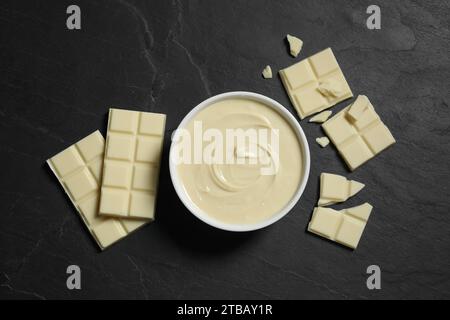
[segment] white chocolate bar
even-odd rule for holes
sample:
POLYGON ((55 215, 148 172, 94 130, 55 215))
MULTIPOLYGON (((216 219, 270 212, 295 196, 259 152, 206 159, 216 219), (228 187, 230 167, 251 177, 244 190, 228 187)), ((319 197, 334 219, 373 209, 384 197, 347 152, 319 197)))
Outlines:
POLYGON ((83 139, 59 153, 47 161, 48 164, 83 220, 86 226, 102 250, 148 222, 147 220, 142 220, 130 221, 111 218, 98 217, 98 205, 100 193, 99 184, 103 165, 104 139, 98 130, 83 139))
POLYGON ((344 245, 353 249, 356 249, 366 225, 373 207, 368 202, 361 205, 339 211, 329 208, 317 207, 315 208, 310 222, 308 226, 308 231, 344 245))
POLYGON ((325 206, 345 201, 363 189, 365 185, 359 182, 352 180, 348 180, 344 177, 336 174, 322 173, 320 179, 320 198, 318 202, 318 206, 325 206))
POLYGON ((326 110, 314 116, 309 119, 309 122, 317 123, 321 123, 325 122, 329 118, 332 113, 332 111, 330 110, 326 110))
POLYGON ((293 57, 297 57, 301 50, 303 45, 303 41, 297 37, 287 34, 287 36, 286 37, 289 44, 290 49, 290 53, 293 57))
POLYGON ((160 160, 162 151, 166 116, 162 114, 115 109, 110 109, 104 161, 104 165, 99 212, 101 216, 108 216, 154 220, 155 201, 159 175, 160 160))
POLYGON ((394 138, 389 130, 380 119, 374 108, 367 97, 363 95, 359 95, 354 103, 344 109, 326 122, 322 124, 324 130, 339 152, 350 169, 354 170, 361 165, 372 158, 395 142, 394 138))
POLYGON ((280 75, 284 86, 289 97, 292 103, 296 109, 301 119, 318 112, 331 107, 340 102, 353 96, 352 92, 341 70, 331 49, 328 48, 320 52, 291 66, 280 71, 280 75))
POLYGON ((270 65, 268 65, 263 69, 262 74, 265 79, 269 79, 273 77, 272 73, 272 69, 271 69, 270 65))
POLYGON ((316 137, 316 142, 323 148, 327 146, 329 143, 330 142, 328 138, 326 137, 318 137, 317 139, 316 137))

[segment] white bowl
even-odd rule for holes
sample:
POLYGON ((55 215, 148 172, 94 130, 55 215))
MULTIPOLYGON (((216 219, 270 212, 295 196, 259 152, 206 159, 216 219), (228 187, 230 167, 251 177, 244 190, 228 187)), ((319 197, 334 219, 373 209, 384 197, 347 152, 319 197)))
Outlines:
POLYGON ((310 168, 310 153, 308 143, 304 133, 298 122, 290 112, 278 102, 270 98, 260 94, 250 92, 238 91, 224 93, 208 98, 190 111, 181 122, 178 129, 183 128, 195 117, 197 113, 206 108, 212 104, 225 99, 236 98, 242 98, 256 100, 275 110, 288 121, 294 130, 297 136, 302 149, 303 161, 303 168, 302 177, 297 190, 289 202, 279 211, 266 220, 253 224, 233 224, 225 223, 212 217, 198 207, 190 198, 185 190, 177 169, 177 164, 171 161, 174 148, 174 144, 172 140, 169 157, 169 166, 171 179, 177 194, 183 203, 193 215, 209 225, 223 230, 240 232, 260 229, 270 225, 279 220, 287 214, 299 200, 306 186, 308 180, 310 168))

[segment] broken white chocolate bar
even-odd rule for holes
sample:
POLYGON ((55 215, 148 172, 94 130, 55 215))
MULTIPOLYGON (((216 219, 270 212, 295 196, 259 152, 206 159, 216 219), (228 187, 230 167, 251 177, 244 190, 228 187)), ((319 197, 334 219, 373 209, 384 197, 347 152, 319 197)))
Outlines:
POLYGON ((326 110, 310 118, 309 121, 310 122, 318 123, 322 123, 326 121, 332 113, 332 111, 330 110, 326 110))
POLYGON ((343 202, 357 193, 364 188, 365 185, 359 182, 352 180, 348 180, 344 177, 340 175, 327 173, 322 173, 320 177, 320 198, 318 202, 318 206, 325 206, 340 202, 343 202))
POLYGON ((303 45, 303 41, 297 37, 287 34, 286 39, 287 37, 288 44, 289 42, 290 53, 293 57, 297 57, 301 50, 303 45))
POLYGON ((318 112, 331 107, 340 102, 353 96, 352 92, 341 70, 331 49, 328 48, 320 52, 289 67, 280 71, 281 78, 286 91, 292 103, 296 109, 301 119, 318 112))
POLYGON ((308 226, 308 231, 344 245, 353 249, 356 249, 366 225, 373 207, 368 202, 361 205, 351 208, 344 209, 339 211, 329 208, 317 207, 315 208, 310 222, 308 226))
POLYGON ((316 142, 323 148, 327 146, 329 143, 330 142, 328 138, 326 137, 318 137, 317 139, 316 137, 316 142))
POLYGON ((347 107, 330 119, 321 125, 324 130, 337 149, 340 154, 351 170, 355 169, 391 145, 395 143, 395 139, 389 130, 380 119, 374 108, 366 96, 361 95, 357 97, 354 103, 347 107))
POLYGON ((118 219, 101 217, 97 216, 98 212, 98 204, 100 195, 99 184, 103 165, 104 139, 98 130, 59 153, 47 161, 48 164, 67 194, 89 230, 102 250, 148 222, 148 220, 140 220, 130 221, 118 219))
POLYGON ((272 70, 270 66, 271 65, 268 65, 263 69, 262 74, 265 79, 267 79, 272 78, 273 74, 272 76, 272 70))
POLYGON ((155 201, 159 175, 160 161, 162 150, 166 115, 162 114, 115 109, 110 109, 104 161, 104 165, 99 212, 99 215, 132 218, 154 219, 155 201))

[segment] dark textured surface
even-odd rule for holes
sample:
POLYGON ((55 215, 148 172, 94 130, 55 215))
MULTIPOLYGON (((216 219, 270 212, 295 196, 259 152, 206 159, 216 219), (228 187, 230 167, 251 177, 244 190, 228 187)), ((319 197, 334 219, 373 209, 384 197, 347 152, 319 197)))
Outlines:
POLYGON ((82 9, 82 31, 68 31, 65 26, 67 1, 0 1, 0 148, 2 168, 0 178, 0 298, 50 299, 55 298, 339 298, 450 298, 450 195, 449 150, 450 6, 448 1, 377 1, 382 9, 382 30, 370 31, 365 26, 367 2, 359 1, 96 1, 75 1, 82 9), (301 122, 311 146, 312 165, 310 179, 304 195, 289 215, 273 226, 257 232, 242 234, 226 233, 211 228, 192 217, 178 199, 170 181, 167 154, 171 132, 190 109, 209 96, 231 90, 255 91, 274 98, 293 111, 279 79, 263 80, 259 73, 267 63, 277 70, 298 60, 289 56, 283 40, 286 33, 298 34, 306 43, 299 59, 331 46, 354 92, 367 94, 398 141, 394 146, 353 173, 349 173, 333 147, 321 149, 313 140, 322 134, 319 125, 301 122), (45 165, 47 158, 98 128, 105 132, 107 110, 111 106, 168 113, 168 119, 156 221, 101 254, 61 188, 45 165), (305 232, 318 192, 318 177, 321 171, 340 173, 367 184, 366 188, 355 198, 337 208, 369 201, 375 208, 358 249, 354 252, 305 232), (370 292, 366 287, 366 267, 372 264, 380 265, 382 272, 382 290, 370 292), (76 264, 82 268, 82 291, 66 290, 66 266, 76 264))

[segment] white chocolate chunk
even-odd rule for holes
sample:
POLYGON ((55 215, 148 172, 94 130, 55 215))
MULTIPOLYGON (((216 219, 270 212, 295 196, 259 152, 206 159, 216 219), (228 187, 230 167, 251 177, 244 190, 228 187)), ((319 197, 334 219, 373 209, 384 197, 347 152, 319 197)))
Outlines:
POLYGON ((342 208, 341 212, 366 221, 369 219, 373 206, 366 202, 366 203, 354 207, 343 209, 342 208))
POLYGON ((290 49, 290 53, 293 57, 297 57, 301 50, 303 45, 303 41, 297 37, 287 34, 287 36, 286 37, 289 44, 290 49))
POLYGON ((323 96, 328 97, 334 98, 339 96, 342 92, 343 88, 344 90, 342 83, 336 80, 336 79, 331 78, 325 80, 321 82, 319 82, 318 90, 323 96))
POLYGON ((284 87, 290 99, 301 119, 331 107, 340 102, 353 96, 352 92, 341 70, 331 49, 328 48, 320 52, 291 66, 279 71, 284 87))
POLYGON ((268 65, 263 69, 262 74, 265 79, 269 79, 273 77, 272 73, 272 69, 271 69, 270 65, 268 65))
POLYGON ((341 220, 341 214, 337 211, 331 208, 315 207, 313 213, 311 220, 308 226, 308 231, 314 233, 331 240, 335 239, 337 227, 341 220))
POLYGON ((105 143, 103 137, 98 130, 46 161, 62 186, 90 232, 95 239, 100 248, 104 249, 124 237, 129 233, 145 225, 150 220, 136 219, 132 228, 127 227, 128 223, 125 219, 106 218, 98 216, 98 210, 100 194, 100 183, 103 164, 104 148, 105 143))
POLYGON ((316 138, 316 142, 323 148, 327 146, 329 143, 330 142, 328 138, 326 137, 318 137, 320 138, 316 138))
POLYGON ((158 182, 159 171, 163 142, 166 115, 162 114, 115 109, 110 109, 104 165, 99 212, 100 216, 106 216, 154 220, 155 198, 158 182))
POLYGON ((370 102, 367 97, 368 96, 362 95, 358 95, 357 99, 350 105, 347 114, 348 118, 353 122, 357 121, 365 111, 366 111, 370 104, 370 102))
POLYGON ((322 173, 320 183, 321 181, 320 192, 320 198, 324 198, 341 201, 345 201, 349 194, 349 185, 348 181, 345 177, 336 174, 322 173))
POLYGON ((320 198, 318 202, 318 206, 324 206, 346 201, 349 198, 355 195, 364 188, 365 185, 359 182, 352 180, 348 180, 344 177, 336 174, 322 173, 320 179, 320 198))
POLYGON ((350 185, 350 188, 349 197, 351 197, 355 195, 365 187, 365 185, 364 184, 357 181, 351 180, 349 181, 350 185))
POLYGON ((322 126, 327 135, 336 147, 338 151, 350 169, 353 170, 374 157, 379 153, 396 142, 394 138, 389 130, 380 119, 374 108, 367 97, 360 95, 353 104, 345 108, 333 117, 322 124, 322 126))
POLYGON ((359 206, 338 211, 330 208, 317 207, 315 208, 310 222, 308 226, 308 231, 356 250, 373 207, 367 203, 364 204, 359 206))
POLYGON ((320 123, 326 122, 328 118, 329 118, 332 113, 332 111, 330 110, 326 110, 314 116, 309 119, 309 122, 320 123))

